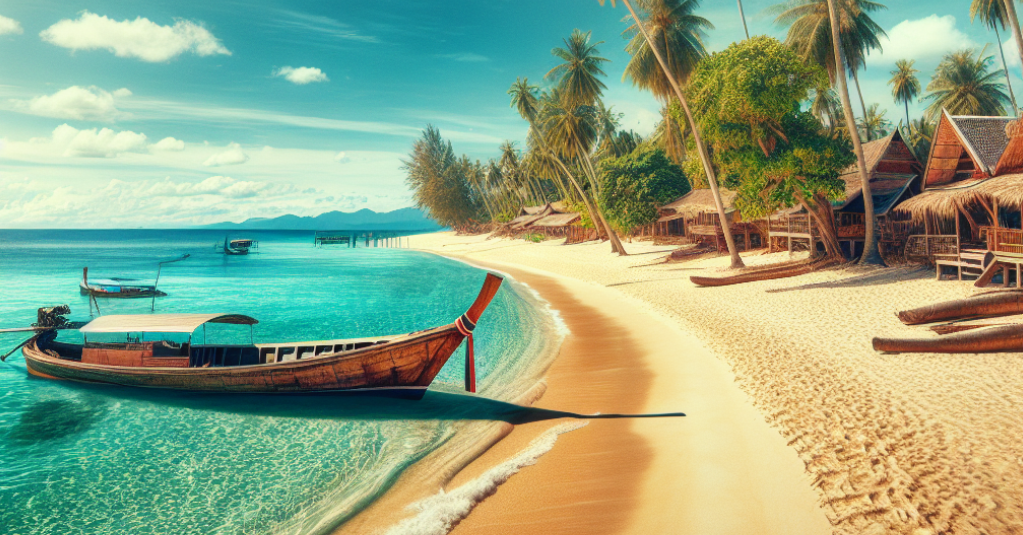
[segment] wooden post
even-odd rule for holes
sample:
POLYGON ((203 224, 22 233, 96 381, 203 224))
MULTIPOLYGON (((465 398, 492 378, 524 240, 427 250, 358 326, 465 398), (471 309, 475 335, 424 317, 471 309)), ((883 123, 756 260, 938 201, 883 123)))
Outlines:
POLYGON ((812 223, 812 219, 807 212, 807 226, 809 238, 809 250, 811 258, 815 255, 815 246, 813 234, 812 223))

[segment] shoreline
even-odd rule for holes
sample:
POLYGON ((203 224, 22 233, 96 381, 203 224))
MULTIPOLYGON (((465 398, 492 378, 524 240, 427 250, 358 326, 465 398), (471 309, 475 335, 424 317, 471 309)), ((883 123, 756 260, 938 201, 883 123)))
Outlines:
MULTIPOLYGON (((728 369, 697 340, 660 315, 615 290, 518 263, 496 261, 445 251, 441 245, 417 249, 508 273, 535 290, 558 311, 571 332, 547 373, 547 389, 535 407, 587 413, 687 412, 687 418, 653 419, 589 420, 589 425, 559 436, 553 449, 500 485, 454 528, 453 533, 577 533, 675 533, 680 525, 690 526, 693 533, 829 533, 830 525, 818 505, 798 458, 738 389, 728 369), (687 348, 686 362, 677 362, 678 345, 687 348), (544 509, 548 514, 528 514, 544 509)), ((456 471, 430 474, 432 462, 417 463, 386 493, 335 533, 381 533, 414 513, 407 506, 434 494, 440 485, 448 492, 473 482, 564 421, 560 420, 510 426, 461 459, 474 458, 456 471)), ((460 236, 443 242, 459 242, 460 236)))

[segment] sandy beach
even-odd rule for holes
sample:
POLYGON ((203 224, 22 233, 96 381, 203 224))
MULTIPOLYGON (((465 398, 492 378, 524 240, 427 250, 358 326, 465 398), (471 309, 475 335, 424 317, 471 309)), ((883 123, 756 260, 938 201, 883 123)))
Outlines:
MULTIPOLYGON (((552 450, 508 479, 456 526, 454 533, 847 533, 1023 533, 1023 425, 1017 417, 1023 398, 1023 356, 1012 354, 962 355, 882 355, 871 350, 871 336, 928 336, 923 329, 902 326, 895 311, 975 293, 969 282, 934 281, 932 271, 920 268, 840 268, 799 277, 720 288, 697 288, 688 281, 690 274, 726 271, 728 258, 719 257, 672 264, 659 262, 669 249, 647 243, 629 243, 630 257, 613 256, 606 244, 563 245, 440 233, 414 237, 411 246, 508 271, 533 287, 562 312, 572 332, 548 375, 548 389, 536 406, 583 412, 687 412, 682 419, 591 420, 588 426, 561 435, 552 450)), ((555 422, 521 425, 445 484, 445 492, 455 489, 511 456, 555 422)), ((745 257, 748 265, 786 260, 788 253, 765 255, 754 252, 745 257)), ((415 511, 405 510, 386 517, 411 516, 415 511)))

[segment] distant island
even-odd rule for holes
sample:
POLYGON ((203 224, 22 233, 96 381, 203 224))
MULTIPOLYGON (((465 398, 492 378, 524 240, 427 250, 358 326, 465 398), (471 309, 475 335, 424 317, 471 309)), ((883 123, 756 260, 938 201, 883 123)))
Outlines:
POLYGON ((314 217, 308 216, 285 215, 274 218, 251 218, 240 223, 224 222, 200 226, 195 228, 208 229, 288 230, 385 230, 408 231, 432 231, 444 228, 428 217, 419 208, 407 207, 388 212, 379 213, 369 209, 363 209, 353 212, 329 211, 314 217))

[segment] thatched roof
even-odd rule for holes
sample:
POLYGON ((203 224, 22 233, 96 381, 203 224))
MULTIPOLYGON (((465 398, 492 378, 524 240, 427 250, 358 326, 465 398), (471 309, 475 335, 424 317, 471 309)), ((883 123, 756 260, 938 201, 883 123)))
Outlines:
POLYGON ((992 205, 995 201, 1002 206, 1023 207, 1023 174, 1009 174, 998 177, 957 182, 953 185, 940 188, 932 188, 896 206, 894 212, 911 214, 914 220, 922 220, 926 214, 932 214, 943 219, 950 219, 956 216, 959 207, 967 207, 974 204, 992 205))
MULTIPOLYGON (((896 129, 886 137, 866 143, 863 148, 867 174, 870 180, 872 195, 877 205, 879 195, 885 200, 892 191, 901 190, 919 173, 919 163, 909 146, 902 138, 901 133, 896 129)), ((859 199, 862 192, 862 181, 857 163, 853 163, 842 171, 839 178, 845 182, 845 199, 835 204, 836 209, 842 210, 859 199)))
POLYGON ((540 214, 551 210, 551 206, 550 203, 538 206, 522 206, 519 212, 519 216, 540 214))
MULTIPOLYGON (((660 211, 663 216, 679 215, 686 216, 694 216, 702 213, 713 212, 717 210, 713 194, 710 189, 696 189, 671 203, 661 206, 660 211)), ((719 189, 726 212, 735 212, 734 203, 736 195, 734 191, 724 188, 719 189)))
POLYGON ((581 219, 581 215, 577 213, 559 213, 546 216, 535 222, 530 225, 532 227, 539 227, 554 228, 567 226, 581 219))
POLYGON ((1006 124, 1016 119, 1012 117, 957 116, 948 116, 956 131, 964 142, 964 147, 968 150, 985 173, 993 175, 998 161, 1007 146, 1009 141, 1005 131, 1006 124))

